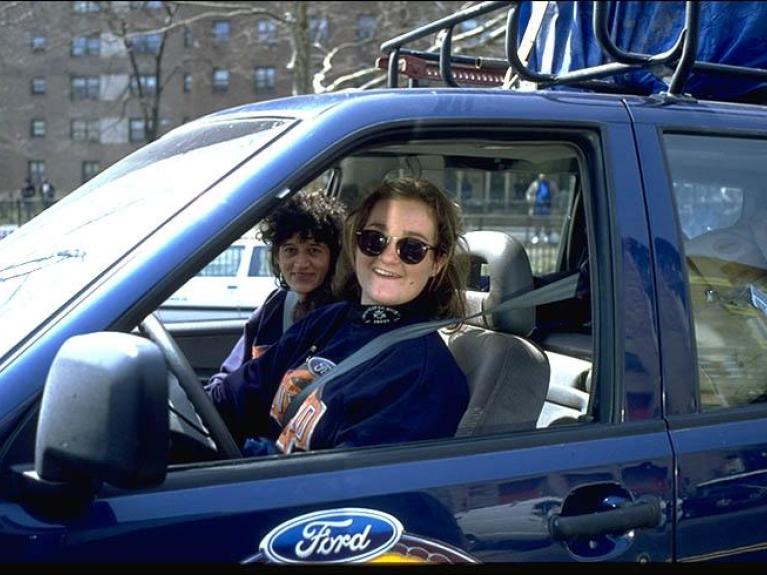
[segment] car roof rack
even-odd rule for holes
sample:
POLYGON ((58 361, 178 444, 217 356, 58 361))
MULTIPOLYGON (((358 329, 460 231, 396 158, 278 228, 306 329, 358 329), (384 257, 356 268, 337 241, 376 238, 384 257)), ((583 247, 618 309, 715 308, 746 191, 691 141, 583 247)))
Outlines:
POLYGON ((537 88, 567 86, 601 92, 649 94, 649 90, 616 84, 604 79, 631 72, 646 71, 663 81, 670 75, 667 90, 659 95, 671 99, 692 99, 683 91, 692 72, 720 74, 767 81, 767 70, 763 69, 694 60, 698 50, 700 14, 700 3, 696 1, 685 1, 684 25, 671 48, 659 54, 643 54, 626 51, 618 47, 610 37, 608 23, 608 2, 593 1, 593 19, 595 39, 609 62, 602 64, 556 74, 542 73, 530 69, 518 52, 519 40, 520 1, 483 1, 382 43, 380 49, 385 56, 377 59, 376 66, 387 70, 387 87, 398 87, 400 73, 410 78, 410 87, 417 87, 420 80, 439 81, 450 87, 473 86, 498 86, 511 87, 520 80, 532 83, 537 88), (505 39, 506 59, 474 57, 452 53, 452 33, 456 25, 503 9, 508 9, 505 39), (405 47, 434 33, 442 33, 439 53, 412 49, 405 47))

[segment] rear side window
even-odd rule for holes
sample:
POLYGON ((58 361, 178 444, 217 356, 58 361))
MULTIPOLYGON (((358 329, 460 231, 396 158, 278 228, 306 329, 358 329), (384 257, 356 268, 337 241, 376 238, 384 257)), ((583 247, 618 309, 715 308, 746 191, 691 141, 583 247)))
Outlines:
POLYGON ((698 360, 698 378, 701 407, 705 410, 742 406, 767 400, 767 188, 763 185, 767 180, 767 140, 693 135, 666 134, 665 144, 680 227, 683 234, 698 360))
POLYGON ((236 276, 239 268, 243 253, 243 246, 230 246, 198 273, 199 276, 208 277, 232 277, 236 276))
POLYGON ((252 259, 251 257, 249 272, 249 277, 272 277, 271 269, 269 263, 269 249, 264 246, 258 246, 253 248, 252 259))

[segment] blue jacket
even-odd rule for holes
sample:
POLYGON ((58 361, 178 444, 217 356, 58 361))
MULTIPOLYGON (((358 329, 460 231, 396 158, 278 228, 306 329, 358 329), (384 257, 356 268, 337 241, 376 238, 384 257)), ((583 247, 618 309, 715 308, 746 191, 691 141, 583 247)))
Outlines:
POLYGON ((340 302, 320 308, 292 326, 281 339, 260 357, 248 362, 222 380, 206 386, 207 391, 235 437, 240 442, 249 437, 258 437, 275 442, 278 451, 284 452, 345 446, 359 446, 446 437, 453 435, 468 403, 469 395, 466 379, 437 332, 393 345, 371 360, 353 369, 310 394, 289 422, 283 420, 291 399, 326 369, 330 369, 376 336, 401 326, 429 320, 412 305, 389 308, 382 306, 363 306, 346 302, 340 302))
POLYGON ((285 288, 278 288, 271 293, 260 307, 256 309, 244 326, 244 332, 220 367, 220 371, 209 378, 209 384, 223 380, 230 373, 234 371, 246 362, 262 353, 271 345, 280 339, 283 333, 283 312, 285 299, 288 292, 285 288))

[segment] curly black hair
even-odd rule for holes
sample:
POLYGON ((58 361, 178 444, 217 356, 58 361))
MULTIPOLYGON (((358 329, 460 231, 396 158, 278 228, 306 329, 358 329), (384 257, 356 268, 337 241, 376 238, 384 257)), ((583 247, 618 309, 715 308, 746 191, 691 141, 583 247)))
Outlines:
POLYGON ((312 309, 317 306, 333 300, 330 288, 341 247, 341 237, 347 208, 340 200, 328 196, 324 190, 305 190, 297 193, 259 223, 259 235, 264 242, 272 248, 270 261, 273 273, 284 289, 288 287, 279 269, 278 258, 279 249, 282 244, 297 234, 301 240, 312 240, 327 245, 330 251, 330 265, 328 273, 323 283, 308 299, 308 308, 312 309))

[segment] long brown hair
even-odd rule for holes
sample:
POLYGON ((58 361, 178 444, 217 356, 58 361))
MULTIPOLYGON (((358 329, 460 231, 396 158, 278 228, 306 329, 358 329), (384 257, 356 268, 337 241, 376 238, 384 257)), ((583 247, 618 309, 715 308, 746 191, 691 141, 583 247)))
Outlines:
POLYGON ((341 298, 359 302, 361 295, 361 289, 355 273, 356 233, 362 230, 376 204, 382 200, 416 200, 427 206, 437 229, 436 256, 443 258, 444 264, 440 272, 430 279, 419 298, 423 300, 423 310, 433 318, 463 317, 466 307, 464 294, 468 265, 467 250, 463 239, 460 209, 444 192, 427 180, 406 177, 385 182, 368 194, 360 206, 348 216, 344 229, 341 254, 333 284, 334 292, 341 298))

